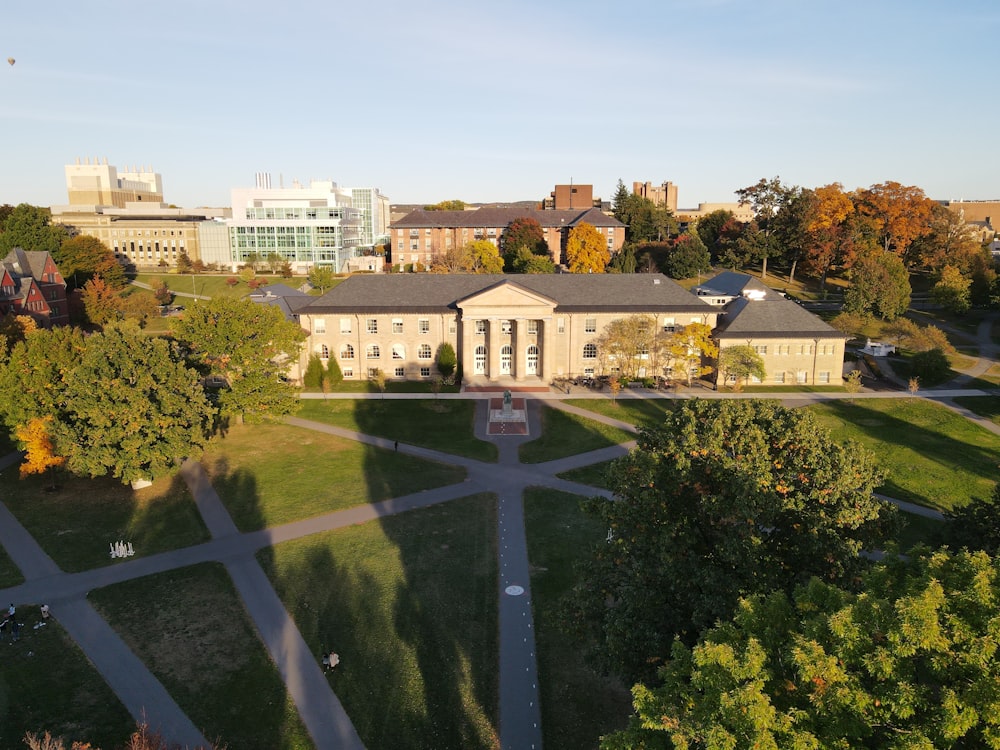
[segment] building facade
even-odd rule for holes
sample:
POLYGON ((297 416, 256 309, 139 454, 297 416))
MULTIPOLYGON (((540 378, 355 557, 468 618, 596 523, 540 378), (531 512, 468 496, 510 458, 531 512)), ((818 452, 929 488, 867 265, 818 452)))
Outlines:
POLYGON ((583 223, 591 224, 603 235, 612 254, 620 251, 625 239, 625 224, 595 208, 579 210, 543 210, 489 206, 470 211, 437 211, 415 210, 391 224, 392 244, 391 264, 398 269, 418 265, 429 268, 438 257, 454 247, 461 247, 474 240, 486 240, 500 247, 504 230, 514 219, 527 218, 536 220, 540 225, 553 262, 559 264, 565 262, 565 247, 571 230, 583 223))
POLYGON ((593 191, 593 185, 585 184, 557 185, 547 198, 542 201, 542 210, 582 210, 592 208, 602 209, 602 198, 594 198, 593 191))
POLYGON ((25 251, 16 247, 0 263, 0 314, 28 315, 43 327, 69 324, 69 317, 65 281, 49 253, 41 251, 25 251))
POLYGON ((633 194, 650 200, 654 205, 664 207, 676 215, 678 203, 678 190, 677 186, 670 182, 664 182, 658 186, 654 185, 650 182, 633 182, 633 194))
MULTIPOLYGON (((441 345, 449 344, 455 351, 466 384, 498 383, 545 387, 557 379, 620 374, 622 367, 601 350, 601 337, 611 322, 638 315, 654 327, 649 333, 667 333, 696 322, 712 327, 719 347, 748 343, 759 351, 769 371, 763 383, 841 383, 845 336, 803 309, 742 274, 720 275, 718 284, 707 283, 698 294, 687 291, 665 276, 654 274, 579 275, 575 274, 527 275, 394 274, 352 276, 321 297, 296 309, 301 325, 309 333, 300 368, 313 353, 326 363, 334 357, 346 379, 367 379, 379 370, 392 379, 428 380, 438 376, 436 364, 441 345)), ((639 377, 674 377, 669 361, 650 359, 648 353, 637 369, 639 377)))

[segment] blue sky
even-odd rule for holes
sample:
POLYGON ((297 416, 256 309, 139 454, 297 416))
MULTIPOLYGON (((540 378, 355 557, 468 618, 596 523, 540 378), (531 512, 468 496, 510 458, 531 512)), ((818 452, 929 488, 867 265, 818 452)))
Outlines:
POLYGON ((1000 67, 1000 4, 990 1, 670 0, 506 2, 287 0, 173 0, 167 3, 105 0, 32 2, 7 3, 0 24, 0 57, 17 59, 0 71, 1 203, 65 204, 63 166, 83 157, 99 157, 116 166, 148 165, 163 175, 166 201, 187 207, 228 205, 231 187, 251 186, 258 170, 285 182, 331 179, 344 186, 377 186, 394 202, 541 200, 558 183, 588 183, 609 200, 619 179, 675 183, 681 207, 732 200, 734 190, 777 175, 789 185, 815 187, 837 181, 850 190, 890 180, 921 187, 933 199, 1000 199, 1000 107, 996 75, 1000 67))

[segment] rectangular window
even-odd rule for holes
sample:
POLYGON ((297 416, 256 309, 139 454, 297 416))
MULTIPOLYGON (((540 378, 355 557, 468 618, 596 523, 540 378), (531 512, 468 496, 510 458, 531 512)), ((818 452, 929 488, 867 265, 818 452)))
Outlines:
POLYGON ((557 318, 557 334, 565 334, 565 318, 557 318))
POLYGON ((354 375, 352 367, 341 367, 342 373, 345 378, 353 378, 354 375))
POLYGON ((785 384, 785 371, 780 371, 782 372, 775 373, 773 379, 776 384, 785 384))
POLYGON ((585 325, 584 327, 585 333, 596 333, 597 329, 597 322, 596 318, 586 318, 585 321, 585 325))
POLYGON ((753 348, 756 353, 763 356, 767 354, 767 349, 768 349, 767 345, 754 345, 753 348))
POLYGON ((405 377, 405 371, 404 367, 400 366, 395 368, 394 373, 394 377, 401 378, 405 377))
POLYGON ((377 377, 379 372, 379 368, 368 368, 368 377, 372 379, 376 378, 377 377))
POLYGON ((313 321, 313 330, 314 334, 326 334, 325 318, 315 318, 313 321))
POLYGON ((457 321, 453 319, 449 321, 449 334, 457 334, 457 321))
POLYGON ((749 379, 749 383, 759 384, 762 382, 760 378, 754 375, 751 375, 749 379))
POLYGON ((420 376, 425 378, 431 376, 431 367, 420 367, 420 376))
POLYGON ((487 322, 484 320, 475 320, 475 334, 481 336, 485 336, 487 328, 487 322))
POLYGON ((428 334, 430 331, 430 323, 429 319, 418 319, 418 332, 421 334, 428 334))
POLYGON ((796 380, 798 384, 805 384, 807 381, 807 371, 798 371, 796 376, 796 380))
POLYGON ((822 384, 830 384, 830 371, 820 371, 818 374, 818 382, 822 384))
POLYGON ((512 330, 511 320, 501 320, 500 323, 501 329, 501 333, 510 335, 512 330))
POLYGON ((663 321, 663 331, 667 333, 671 333, 675 332, 676 326, 675 317, 666 317, 663 321))
POLYGON ((779 355, 788 355, 790 352, 790 345, 786 344, 780 344, 776 346, 778 356, 779 355))
POLYGON ((813 344, 805 344, 800 346, 800 354, 805 355, 813 355, 813 344))
POLYGON ((403 320, 399 318, 392 318, 392 334, 403 334, 403 320))
POLYGON ((352 318, 340 318, 340 334, 351 334, 352 330, 352 318))
POLYGON ((538 320, 527 320, 527 333, 530 335, 537 335, 538 331, 538 320))
POLYGON ((378 322, 376 318, 368 318, 366 321, 366 329, 368 334, 378 334, 378 322))

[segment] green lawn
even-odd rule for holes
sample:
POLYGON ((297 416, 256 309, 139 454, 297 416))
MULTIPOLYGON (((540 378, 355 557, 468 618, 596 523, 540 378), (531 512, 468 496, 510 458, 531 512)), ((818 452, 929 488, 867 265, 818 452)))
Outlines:
POLYGON ((525 494, 525 520, 532 573, 531 580, 540 685, 544 747, 548 750, 588 750, 597 747, 601 734, 624 727, 631 710, 630 693, 623 684, 592 671, 582 657, 582 647, 559 628, 560 599, 575 585, 574 564, 586 556, 591 545, 604 539, 606 531, 597 520, 587 517, 579 508, 580 496, 532 487, 525 494))
MULTIPOLYGON (((425 394, 429 397, 433 397, 433 386, 431 382, 420 380, 389 380, 386 384, 385 393, 391 394, 396 393, 420 393, 425 394)), ((353 393, 376 394, 380 392, 372 380, 363 379, 361 380, 345 380, 340 383, 330 387, 329 393, 333 394, 342 393, 353 393)), ((440 393, 460 393, 461 385, 455 382, 451 385, 442 385, 440 393)), ((305 392, 318 393, 322 391, 315 389, 304 389, 305 392)))
POLYGON ((216 489, 240 530, 254 530, 462 481, 467 474, 462 468, 426 461, 315 431, 279 424, 234 426, 223 438, 214 438, 202 459, 216 489))
POLYGON ((272 660, 260 640, 222 564, 209 563, 134 580, 92 592, 89 598, 210 741, 239 750, 305 750, 313 746, 272 660))
POLYGON ((614 401, 607 399, 566 399, 564 403, 638 426, 654 426, 662 424, 666 415, 676 407, 677 400, 657 398, 655 399, 618 399, 614 401))
POLYGON ((973 413, 986 418, 1000 425, 1000 396, 986 396, 980 397, 970 396, 968 397, 958 397, 953 399, 955 403, 973 412, 973 413))
POLYGON ((308 644, 317 655, 328 649, 338 651, 342 662, 328 678, 367 747, 400 750, 474 750, 496 750, 498 743, 496 512, 496 497, 483 494, 284 544, 263 551, 257 555, 308 644))
MULTIPOLYGON (((135 281, 146 284, 151 284, 156 280, 163 281, 171 291, 210 297, 221 296, 246 296, 252 291, 245 282, 241 281, 234 286, 229 286, 225 281, 231 277, 239 278, 237 274, 175 274, 165 273, 159 274, 141 273, 135 276, 135 281)), ((285 283, 290 286, 297 286, 302 281, 289 280, 274 276, 267 276, 261 275, 257 278, 266 278, 271 283, 285 283)), ((185 305, 191 302, 191 298, 179 297, 174 300, 174 304, 185 305)))
POLYGON ((474 423, 476 402, 471 400, 349 400, 309 400, 302 401, 298 416, 307 419, 322 422, 372 435, 484 461, 496 462, 497 458, 496 445, 474 438, 474 423))
POLYGON ((114 563, 109 554, 109 543, 121 540, 132 543, 137 557, 184 547, 207 540, 209 536, 188 489, 179 475, 159 479, 151 487, 136 491, 112 478, 85 479, 62 473, 58 478, 57 491, 48 491, 52 479, 35 476, 19 480, 16 467, 10 467, 0 475, 3 502, 64 571, 73 572, 114 563))
POLYGON ((0 748, 25 748, 22 740, 26 731, 41 735, 46 731, 71 741, 89 742, 103 748, 121 747, 134 729, 132 718, 86 657, 55 619, 51 618, 43 628, 33 628, 40 619, 38 607, 19 605, 17 609, 18 620, 24 624, 20 641, 16 643, 6 640, 0 641, 0 748))
POLYGON ((544 405, 541 411, 541 435, 534 440, 523 444, 519 447, 520 460, 524 463, 538 463, 574 455, 634 440, 636 434, 593 420, 572 414, 544 405))
POLYGON ((6 588, 20 584, 24 579, 19 569, 11 559, 3 548, 0 546, 0 588, 6 588))
POLYGON ((558 474, 558 477, 564 479, 603 489, 609 489, 608 483, 606 479, 606 472, 614 461, 605 461, 603 462, 589 465, 558 474))
POLYGON ((803 407, 815 414, 821 423, 830 429, 835 440, 856 439, 874 452, 887 477, 880 491, 889 496, 944 510, 966 503, 973 497, 989 497, 998 475, 997 468, 1000 461, 1000 437, 965 419, 943 406, 920 399, 866 399, 854 402, 834 401, 803 407))

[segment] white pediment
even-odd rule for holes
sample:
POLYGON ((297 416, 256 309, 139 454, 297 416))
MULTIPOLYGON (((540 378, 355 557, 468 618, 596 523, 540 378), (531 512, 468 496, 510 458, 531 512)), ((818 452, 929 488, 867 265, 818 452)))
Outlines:
POLYGON ((456 301, 463 314, 475 313, 479 315, 507 315, 511 317, 526 315, 551 314, 557 304, 555 300, 524 288, 514 283, 505 281, 456 301))

